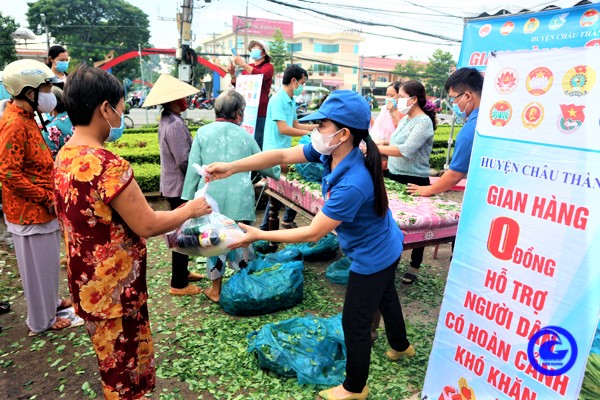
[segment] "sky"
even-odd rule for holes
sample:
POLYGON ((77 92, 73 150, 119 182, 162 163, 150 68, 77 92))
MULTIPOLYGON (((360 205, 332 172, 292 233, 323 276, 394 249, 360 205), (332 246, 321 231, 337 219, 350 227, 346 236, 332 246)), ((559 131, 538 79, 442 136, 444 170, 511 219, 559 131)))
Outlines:
MULTIPOLYGON (((436 0, 420 0, 416 2, 397 0, 380 0, 376 2, 369 2, 361 0, 275 0, 276 2, 265 0, 213 0, 207 5, 204 0, 194 0, 194 12, 192 22, 192 31, 195 38, 194 47, 213 33, 220 33, 230 28, 233 15, 245 15, 248 6, 248 16, 290 21, 294 22, 294 33, 303 31, 329 33, 350 30, 361 30, 366 40, 360 44, 359 54, 366 57, 396 54, 402 54, 402 59, 413 58, 424 62, 438 48, 451 52, 457 61, 463 27, 459 5, 445 6, 436 0), (455 41, 444 40, 434 37, 409 33, 406 29, 421 31, 433 35, 440 35, 455 41), (361 21, 391 25, 386 27, 370 26, 357 22, 361 21), (315 10, 335 16, 329 17, 317 14, 309 10, 315 10), (309 9, 302 10, 277 3, 289 4, 309 9), (343 21, 339 17, 344 17, 358 21, 343 21)), ((158 47, 175 47, 177 43, 178 33, 174 19, 181 0, 126 0, 130 3, 144 11, 149 17, 151 35, 151 43, 158 47)), ((28 26, 25 16, 28 1, 0 0, 0 9, 3 14, 11 16, 24 27, 28 26)))

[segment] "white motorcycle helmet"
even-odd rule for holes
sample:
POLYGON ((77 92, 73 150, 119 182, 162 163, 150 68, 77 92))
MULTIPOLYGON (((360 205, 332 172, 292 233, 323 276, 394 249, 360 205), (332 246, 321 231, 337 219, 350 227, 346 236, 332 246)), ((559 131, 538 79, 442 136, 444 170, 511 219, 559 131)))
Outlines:
POLYGON ((34 60, 22 59, 11 63, 7 65, 3 72, 3 83, 7 91, 11 96, 15 97, 22 93, 27 86, 35 89, 45 83, 58 83, 59 79, 55 75, 50 68, 41 62, 34 60))

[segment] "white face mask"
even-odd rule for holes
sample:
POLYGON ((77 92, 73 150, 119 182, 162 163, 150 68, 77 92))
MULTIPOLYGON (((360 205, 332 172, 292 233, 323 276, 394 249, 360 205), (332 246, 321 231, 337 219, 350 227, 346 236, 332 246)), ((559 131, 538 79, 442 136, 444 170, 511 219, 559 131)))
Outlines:
POLYGON ((329 155, 342 143, 340 142, 334 145, 329 145, 334 136, 338 134, 343 129, 341 129, 334 133, 329 135, 320 133, 316 127, 311 133, 311 143, 315 150, 321 154, 325 155, 329 155), (326 144, 325 142, 326 138, 329 138, 326 144))
POLYGON ((397 101, 397 107, 398 111, 402 114, 407 114, 410 110, 412 107, 412 105, 408 106, 408 101, 413 97, 408 97, 410 98, 398 98, 397 101))
POLYGON ((57 103, 57 99, 53 93, 39 92, 38 97, 38 105, 37 110, 42 113, 48 113, 52 111, 56 108, 57 103))

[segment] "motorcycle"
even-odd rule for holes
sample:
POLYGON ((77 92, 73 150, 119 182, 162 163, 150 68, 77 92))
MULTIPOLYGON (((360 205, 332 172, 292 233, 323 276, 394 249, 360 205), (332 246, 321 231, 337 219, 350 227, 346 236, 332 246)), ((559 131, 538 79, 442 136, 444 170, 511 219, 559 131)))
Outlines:
POLYGON ((212 110, 214 107, 214 98, 210 98, 204 99, 196 94, 196 95, 191 96, 188 101, 188 108, 189 110, 198 109, 203 109, 212 110))

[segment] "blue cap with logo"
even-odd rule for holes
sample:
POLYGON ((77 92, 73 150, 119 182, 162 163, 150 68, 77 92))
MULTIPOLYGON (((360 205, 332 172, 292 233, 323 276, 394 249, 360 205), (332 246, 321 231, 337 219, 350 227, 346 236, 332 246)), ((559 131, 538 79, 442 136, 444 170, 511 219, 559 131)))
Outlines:
POLYGON ((366 100, 356 92, 349 90, 337 90, 332 92, 318 110, 300 119, 299 122, 329 119, 347 127, 364 130, 368 130, 370 125, 371 115, 370 107, 366 100))

